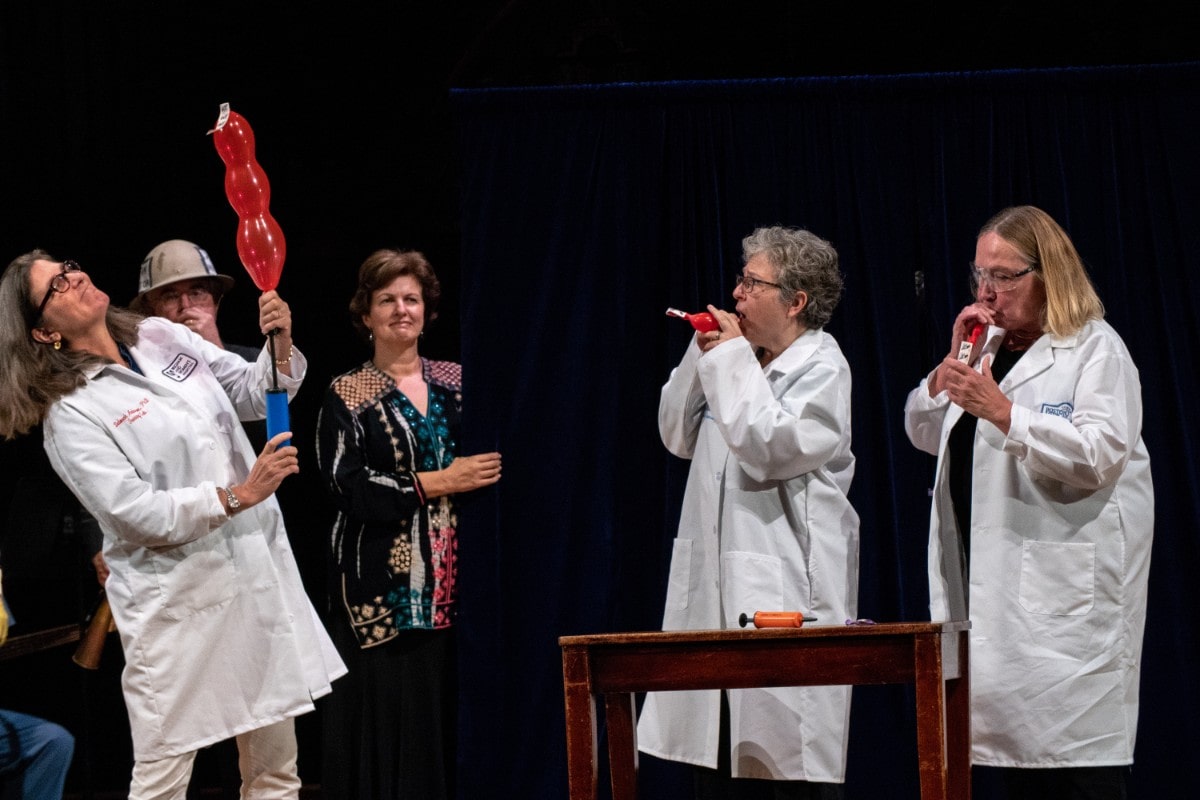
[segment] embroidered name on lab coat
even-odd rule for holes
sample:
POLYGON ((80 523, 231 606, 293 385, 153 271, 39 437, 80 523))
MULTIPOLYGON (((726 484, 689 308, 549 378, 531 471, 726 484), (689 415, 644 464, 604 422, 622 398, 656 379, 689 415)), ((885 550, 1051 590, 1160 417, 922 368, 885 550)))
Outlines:
POLYGON ((1041 408, 1042 412, 1059 416, 1068 420, 1073 412, 1073 404, 1068 401, 1062 403, 1055 405, 1044 403, 1041 408))
POLYGON ((113 421, 113 426, 118 428, 125 424, 134 422, 146 416, 148 406, 150 402, 150 397, 143 397, 138 403, 113 421))
POLYGON ((181 382, 187 378, 194 370, 198 364, 197 360, 189 356, 182 354, 178 354, 170 364, 161 371, 163 375, 177 382, 181 382))

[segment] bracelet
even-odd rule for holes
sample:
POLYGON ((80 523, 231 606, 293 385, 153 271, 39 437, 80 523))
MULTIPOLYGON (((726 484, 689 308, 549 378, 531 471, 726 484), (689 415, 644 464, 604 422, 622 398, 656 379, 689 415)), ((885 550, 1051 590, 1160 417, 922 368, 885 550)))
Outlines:
POLYGON ((274 363, 278 366, 285 366, 291 362, 294 352, 294 348, 290 345, 287 357, 284 359, 276 359, 274 363))

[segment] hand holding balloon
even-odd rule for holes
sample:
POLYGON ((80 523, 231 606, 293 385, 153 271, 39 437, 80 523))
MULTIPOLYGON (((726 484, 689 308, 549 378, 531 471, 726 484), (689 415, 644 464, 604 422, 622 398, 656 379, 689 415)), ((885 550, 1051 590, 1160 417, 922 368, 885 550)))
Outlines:
MULTIPOLYGON (((276 377, 274 388, 266 391, 266 425, 269 439, 278 433, 290 430, 289 398, 286 390, 278 387, 277 372, 292 376, 292 320, 289 307, 275 290, 263 292, 259 299, 259 325, 264 334, 269 335, 270 355, 273 360, 276 377)), ((291 442, 290 438, 279 446, 288 446, 291 442)))
POLYGON ((969 363, 972 351, 976 342, 985 328, 982 324, 976 323, 967 338, 963 339, 960 343, 958 358, 959 362, 969 363))
POLYGON ((711 331, 698 333, 695 341, 703 354, 722 343, 743 336, 739 317, 735 313, 722 310, 710 304, 708 314, 715 321, 717 328, 711 331))
POLYGON ((264 335, 279 335, 281 348, 285 345, 290 345, 292 326, 292 320, 289 306, 279 295, 277 291, 271 290, 263 293, 259 299, 259 327, 264 335))

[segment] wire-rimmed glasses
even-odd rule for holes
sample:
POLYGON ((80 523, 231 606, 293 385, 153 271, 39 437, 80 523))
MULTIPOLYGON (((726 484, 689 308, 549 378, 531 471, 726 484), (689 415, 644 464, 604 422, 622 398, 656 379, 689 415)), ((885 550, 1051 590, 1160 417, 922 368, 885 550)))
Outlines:
POLYGON ((781 288, 780 284, 760 279, 746 275, 738 275, 735 279, 735 289, 741 287, 744 293, 748 295, 753 294, 755 290, 759 285, 763 285, 777 288, 781 288))

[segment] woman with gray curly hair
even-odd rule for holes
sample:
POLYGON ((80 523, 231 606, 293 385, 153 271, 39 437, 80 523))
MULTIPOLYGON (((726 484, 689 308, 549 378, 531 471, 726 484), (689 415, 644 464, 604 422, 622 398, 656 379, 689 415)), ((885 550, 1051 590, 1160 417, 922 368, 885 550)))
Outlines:
MULTIPOLYGON (((826 622, 857 617, 859 519, 847 496, 856 463, 851 450, 851 373, 836 340, 824 331, 843 289, 835 248, 806 229, 759 228, 743 240, 744 267, 735 284, 735 312, 708 307, 721 328, 697 334, 661 392, 659 432, 669 452, 692 461, 672 560, 663 629, 694 630, 736 627, 741 613, 770 609, 800 611, 826 622)), ((649 693, 640 718, 637 739, 643 753, 695 765, 695 797, 839 798, 843 796, 851 691, 848 686, 649 693)))

